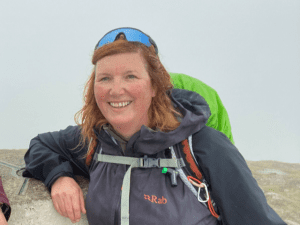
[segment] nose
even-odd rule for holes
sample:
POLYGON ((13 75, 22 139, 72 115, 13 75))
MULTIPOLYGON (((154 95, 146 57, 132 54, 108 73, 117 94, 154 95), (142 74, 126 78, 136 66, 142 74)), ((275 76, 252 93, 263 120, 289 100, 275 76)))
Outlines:
POLYGON ((124 81, 118 80, 115 79, 112 84, 111 88, 110 89, 110 95, 115 96, 121 95, 125 93, 125 85, 124 81))

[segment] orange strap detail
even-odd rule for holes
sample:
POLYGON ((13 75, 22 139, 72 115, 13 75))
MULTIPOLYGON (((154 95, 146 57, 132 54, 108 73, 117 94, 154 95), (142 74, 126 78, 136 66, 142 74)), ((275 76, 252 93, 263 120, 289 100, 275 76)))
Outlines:
POLYGON ((209 197, 208 206, 211 213, 214 217, 218 219, 219 217, 219 216, 215 211, 212 204, 210 194, 209 197))
POLYGON ((202 175, 197 166, 195 163, 195 162, 191 154, 191 153, 187 139, 186 139, 182 141, 183 149, 184 154, 185 152, 187 162, 189 163, 191 169, 196 175, 199 180, 203 179, 202 178, 202 175))
POLYGON ((191 176, 187 176, 188 181, 193 184, 193 185, 201 188, 205 186, 201 183, 203 182, 201 182, 195 178, 191 176), (197 181, 199 183, 194 182, 193 180, 197 181))

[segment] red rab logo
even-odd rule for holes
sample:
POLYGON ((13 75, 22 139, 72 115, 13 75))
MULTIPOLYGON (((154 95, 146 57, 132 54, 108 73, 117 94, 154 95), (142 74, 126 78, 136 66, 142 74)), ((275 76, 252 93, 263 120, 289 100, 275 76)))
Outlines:
POLYGON ((148 200, 153 203, 160 204, 165 204, 167 203, 167 199, 162 196, 162 198, 157 198, 157 196, 153 195, 149 196, 149 195, 144 194, 144 199, 148 200))

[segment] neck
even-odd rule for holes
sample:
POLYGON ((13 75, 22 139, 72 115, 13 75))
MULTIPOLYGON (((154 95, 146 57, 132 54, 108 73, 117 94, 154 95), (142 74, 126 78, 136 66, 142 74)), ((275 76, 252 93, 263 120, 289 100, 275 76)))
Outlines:
POLYGON ((115 131, 126 139, 129 140, 133 135, 134 134, 140 130, 142 126, 138 127, 135 127, 131 125, 125 125, 119 126, 121 125, 115 126, 112 124, 111 124, 113 128, 115 131))

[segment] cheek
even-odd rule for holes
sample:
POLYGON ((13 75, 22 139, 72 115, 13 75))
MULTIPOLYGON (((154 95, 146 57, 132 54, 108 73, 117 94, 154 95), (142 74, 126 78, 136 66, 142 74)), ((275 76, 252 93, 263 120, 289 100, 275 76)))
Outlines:
POLYGON ((101 87, 102 88, 95 86, 94 87, 94 92, 96 100, 98 103, 105 100, 105 90, 101 87))
POLYGON ((143 85, 136 85, 132 86, 131 91, 133 93, 137 96, 141 96, 140 97, 148 99, 150 96, 152 99, 153 95, 153 90, 150 83, 148 82, 146 83, 141 84, 143 85))
POLYGON ((145 85, 138 87, 136 87, 134 97, 135 95, 138 103, 138 105, 137 107, 142 111, 146 109, 144 108, 149 108, 151 104, 153 96, 151 95, 153 94, 152 90, 149 86, 145 85))

